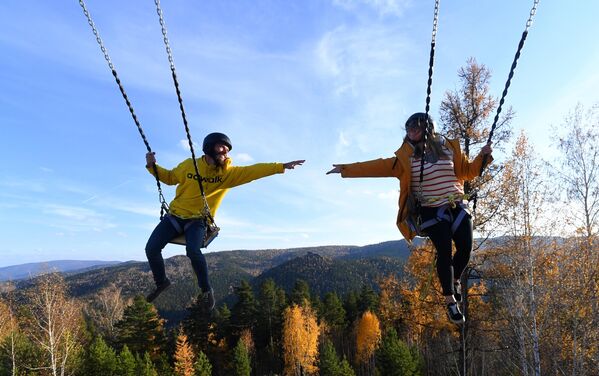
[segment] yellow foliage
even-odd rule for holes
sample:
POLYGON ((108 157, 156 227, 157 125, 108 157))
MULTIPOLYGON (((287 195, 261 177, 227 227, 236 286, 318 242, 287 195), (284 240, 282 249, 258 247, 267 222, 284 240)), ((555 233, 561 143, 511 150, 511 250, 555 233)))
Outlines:
POLYGON ((187 336, 181 330, 177 338, 176 351, 174 355, 175 361, 175 374, 178 376, 194 376, 194 354, 192 349, 190 345, 187 340, 187 336))
POLYGON ((308 374, 316 374, 319 368, 315 365, 318 355, 318 338, 320 334, 320 328, 317 322, 316 317, 309 305, 301 306, 294 305, 284 310, 283 337, 283 342, 285 369, 284 371, 285 375, 296 375, 301 369, 308 374))
POLYGON ((248 353, 249 354, 253 354, 255 350, 255 346, 251 331, 250 329, 244 329, 241 333, 239 340, 243 343, 248 353))
POLYGON ((381 339, 381 330, 379 320, 375 314, 367 310, 358 321, 356 329, 356 346, 357 344, 356 357, 359 363, 366 363, 373 355, 381 339))

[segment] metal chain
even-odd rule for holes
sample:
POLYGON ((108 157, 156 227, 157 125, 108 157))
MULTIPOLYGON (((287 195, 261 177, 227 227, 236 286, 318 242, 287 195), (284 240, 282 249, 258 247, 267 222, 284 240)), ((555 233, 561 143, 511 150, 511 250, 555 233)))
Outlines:
MULTIPOLYGON (((432 125, 429 122, 430 98, 431 92, 434 61, 434 56, 436 40, 436 36, 438 27, 438 17, 440 0, 436 0, 435 5, 433 23, 433 28, 431 40, 431 46, 429 60, 427 91, 425 110, 426 118, 426 131, 422 133, 422 145, 421 160, 419 182, 419 194, 420 196, 417 201, 418 214, 420 211, 422 196, 422 186, 424 171, 425 154, 427 133, 431 129, 432 125)), ((417 216, 420 217, 420 214, 417 216)))
MULTIPOLYGON (((79 0, 79 3, 96 39, 112 73, 136 126, 141 137, 146 147, 148 153, 152 152, 152 150, 135 113, 132 105, 127 95, 115 69, 112 63, 109 55, 97 30, 89 12, 83 0, 79 0)), ((159 198, 161 205, 161 213, 160 218, 164 217, 164 212, 168 213, 169 208, 164 197, 159 179, 156 164, 153 168, 157 186, 159 198)))
POLYGON ((214 223, 205 194, 202 182, 202 176, 201 176, 198 168, 193 144, 184 107, 178 80, 177 77, 172 52, 167 34, 166 24, 165 23, 162 10, 160 6, 160 0, 155 0, 155 2, 157 13, 161 27, 164 42, 175 88, 185 130, 192 157, 192 160, 196 175, 198 176, 198 182, 204 205, 204 214, 211 223, 214 223))
MULTIPOLYGON (((528 34, 528 30, 531 25, 537 9, 537 6, 540 0, 534 0, 534 3, 529 15, 529 17, 526 23, 525 29, 522 35, 512 64, 510 70, 497 110, 487 141, 487 143, 491 142, 493 135, 495 129, 506 97, 517 65, 518 60, 521 54, 521 51, 523 47, 528 34)), ((483 158, 483 161, 479 175, 483 174, 485 166, 487 162, 488 157, 486 154, 483 158)))

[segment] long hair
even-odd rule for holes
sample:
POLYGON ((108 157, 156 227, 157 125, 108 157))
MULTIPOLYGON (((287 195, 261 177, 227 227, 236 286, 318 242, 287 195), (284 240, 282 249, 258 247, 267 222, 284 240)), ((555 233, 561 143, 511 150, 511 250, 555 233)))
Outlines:
MULTIPOLYGON (((444 152, 443 147, 444 140, 442 136, 438 135, 435 131, 435 124, 431 116, 424 113, 415 113, 407 120, 405 125, 406 129, 416 126, 420 128, 425 141, 426 146, 424 152, 426 161, 430 163, 436 163, 440 158, 445 160, 451 158, 448 154, 444 152)), ((421 158, 423 153, 422 141, 414 144, 406 135, 403 142, 408 142, 414 146, 414 156, 421 158)))

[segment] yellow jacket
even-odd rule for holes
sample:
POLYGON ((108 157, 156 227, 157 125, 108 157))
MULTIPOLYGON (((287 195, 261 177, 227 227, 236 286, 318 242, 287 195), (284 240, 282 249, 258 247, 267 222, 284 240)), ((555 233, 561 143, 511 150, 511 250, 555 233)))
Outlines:
MULTIPOLYGON (((247 183, 260 178, 284 172, 283 163, 261 163, 248 166, 231 166, 231 158, 227 159, 224 167, 218 168, 207 163, 204 156, 197 159, 198 170, 202 177, 203 189, 213 218, 222 200, 230 188, 247 183)), ((157 165, 158 177, 161 182, 168 185, 177 185, 175 197, 170 204, 170 213, 181 218, 195 218, 202 217, 203 202, 192 159, 188 158, 173 169, 169 170, 157 165)), ((153 176, 154 169, 146 167, 153 176)))
MULTIPOLYGON (((410 192, 411 182, 411 165, 414 148, 410 143, 404 141, 402 145, 395 153, 395 157, 341 165, 341 177, 395 177, 399 179, 400 193, 398 205, 399 209, 396 223, 400 231, 406 240, 411 241, 417 234, 412 231, 406 221, 408 216, 407 203, 410 192)), ((447 140, 446 146, 453 151, 453 156, 454 170, 456 177, 461 181, 462 185, 464 180, 470 180, 479 175, 481 168, 484 155, 480 154, 471 162, 462 154, 459 142, 458 140, 447 140)), ((489 155, 488 164, 493 160, 489 155)))

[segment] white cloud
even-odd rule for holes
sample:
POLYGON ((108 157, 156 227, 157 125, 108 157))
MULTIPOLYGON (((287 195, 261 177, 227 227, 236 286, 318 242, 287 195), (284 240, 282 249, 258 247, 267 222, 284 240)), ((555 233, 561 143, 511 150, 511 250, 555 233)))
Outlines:
POLYGON ((362 6, 366 6, 371 8, 381 15, 389 15, 400 16, 403 12, 412 2, 411 0, 333 0, 333 4, 334 4, 345 9, 355 11, 362 6))
MULTIPOLYGON (((179 147, 187 152, 190 152, 189 142, 187 139, 183 139, 179 141, 179 147)), ((194 151, 196 151, 196 145, 192 145, 194 146, 194 151)))
POLYGON ((254 158, 250 155, 246 153, 238 153, 237 155, 236 153, 234 160, 237 162, 245 163, 254 161, 254 158))

